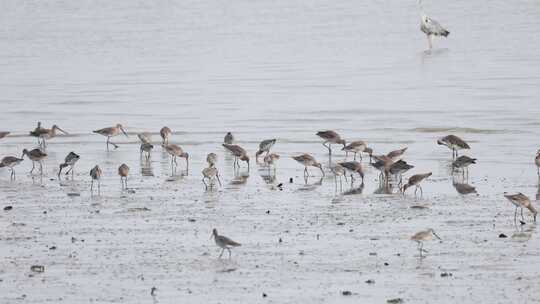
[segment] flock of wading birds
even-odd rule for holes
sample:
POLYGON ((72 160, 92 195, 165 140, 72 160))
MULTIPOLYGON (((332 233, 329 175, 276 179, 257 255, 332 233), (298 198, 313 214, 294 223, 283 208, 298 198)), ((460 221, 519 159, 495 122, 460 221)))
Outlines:
MULTIPOLYGON (((385 155, 374 155, 372 150, 365 142, 360 140, 347 143, 337 132, 330 130, 316 132, 331 156, 333 144, 343 145, 341 151, 354 154, 354 160, 332 164, 330 170, 340 182, 343 176, 347 182, 347 175, 350 174, 351 186, 354 182, 354 175, 358 175, 364 184, 364 172, 361 162, 356 161, 357 155, 362 161, 362 153, 368 154, 370 158, 370 165, 379 170, 381 183, 389 183, 391 178, 397 181, 403 195, 409 187, 415 186, 415 196, 419 189, 422 196, 421 182, 431 176, 432 172, 412 175, 404 185, 402 181, 402 175, 413 167, 401 159, 407 148, 392 151, 385 155)), ((26 155, 32 162, 31 175, 37 162, 39 166, 40 175, 43 175, 43 160, 47 157, 46 148, 46 141, 56 136, 58 132, 67 133, 56 125, 49 129, 43 128, 39 121, 37 127, 29 134, 37 138, 39 147, 32 150, 24 149, 20 158, 13 156, 4 156, 0 163, 0 168, 7 167, 11 172, 11 179, 15 181, 15 172, 14 167, 21 163, 26 155)), ((459 156, 457 151, 470 149, 469 145, 462 139, 454 135, 447 135, 437 140, 437 144, 447 146, 452 152, 452 170, 462 170, 464 178, 469 166, 477 160, 465 155, 459 156)), ((178 157, 186 159, 186 170, 189 170, 189 155, 178 145, 169 143, 169 139, 172 135, 172 130, 164 126, 159 132, 162 139, 162 147, 171 157, 171 169, 176 170, 178 157)), ((536 220, 537 211, 527 196, 521 193, 509 194, 505 192, 504 196, 515 206, 514 223, 517 227, 517 212, 521 210, 521 225, 525 224, 523 213, 524 208, 528 209, 536 220)), ((246 150, 238 145, 234 144, 234 135, 229 131, 225 136, 223 146, 234 155, 234 170, 240 169, 240 161, 246 162, 248 171, 250 159, 246 150)), ((280 159, 279 154, 269 152, 276 142, 276 138, 261 141, 255 156, 257 163, 260 156, 264 153, 263 162, 266 167, 275 169, 276 162, 280 159)), ((208 166, 202 170, 203 182, 206 188, 213 187, 216 180, 222 186, 216 166, 218 156, 214 153, 209 153, 206 158, 208 166)), ((326 175, 321 164, 310 153, 291 157, 304 166, 304 177, 306 181, 310 174, 307 167, 315 167, 320 169, 322 176, 326 175)), ((111 145, 116 149, 118 145, 111 142, 111 138, 121 134, 128 136, 122 125, 118 123, 116 126, 100 129, 92 132, 105 136, 107 148, 111 145)), ((432 228, 419 232, 412 236, 411 240, 418 242, 418 248, 421 258, 423 252, 428 252, 423 249, 423 242, 430 240, 434 237, 441 239, 432 228)), ((219 234, 214 228, 212 234, 216 244, 222 249, 220 257, 226 249, 231 257, 231 248, 241 244, 219 234)), ((139 133, 141 157, 149 161, 151 152, 154 147, 151 141, 149 133, 139 133)), ((71 173, 73 179, 75 165, 80 158, 78 154, 71 152, 65 158, 65 162, 59 165, 58 178, 60 178, 63 168, 70 167, 65 174, 71 173)), ((103 174, 101 168, 97 165, 90 170, 92 196, 94 181, 97 181, 97 191, 100 196, 100 180, 103 174)), ((121 164, 118 169, 123 190, 127 188, 127 181, 130 169, 126 164, 121 164)), ((538 175, 540 179, 540 149, 534 157, 538 175)), ((0 139, 8 136, 10 132, 0 132, 0 139)))

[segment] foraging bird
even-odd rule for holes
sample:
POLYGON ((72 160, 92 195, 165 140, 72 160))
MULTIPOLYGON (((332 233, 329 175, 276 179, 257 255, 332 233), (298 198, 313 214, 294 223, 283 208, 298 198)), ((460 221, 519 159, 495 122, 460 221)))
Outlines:
POLYGON ((470 149, 470 147, 467 142, 466 142, 460 138, 454 135, 447 135, 437 140, 437 144, 446 146, 450 149, 451 149, 453 153, 453 157, 451 158, 455 159, 458 155, 458 151, 461 150, 466 149, 470 149))
POLYGON ((170 136, 172 135, 172 132, 170 128, 166 126, 165 126, 160 129, 160 135, 162 139, 162 144, 164 145, 168 145, 170 136))
POLYGON ((342 188, 342 176, 345 177, 346 183, 347 181, 347 176, 346 174, 347 172, 345 168, 339 164, 332 164, 330 168, 331 172, 334 174, 334 178, 336 189, 337 187, 337 178, 339 177, 340 188, 342 188))
POLYGON ((69 170, 64 174, 68 175, 71 171, 72 178, 73 180, 74 172, 74 166, 79 159, 81 159, 79 155, 73 152, 70 152, 65 158, 65 159, 64 163, 60 164, 59 167, 58 177, 60 180, 61 173, 63 169, 64 168, 70 166, 69 170))
POLYGON ((207 156, 206 160, 210 168, 211 167, 215 167, 218 158, 217 154, 213 153, 209 153, 207 156))
POLYGON ((372 161, 373 149, 369 147, 367 147, 364 149, 364 153, 367 153, 369 155, 370 161, 370 162, 372 161))
POLYGON ((225 250, 228 250, 229 254, 229 258, 231 258, 231 248, 241 246, 241 244, 232 240, 229 238, 225 236, 221 235, 219 235, 217 229, 214 228, 211 237, 213 237, 217 246, 221 248, 222 248, 221 255, 220 253, 219 258, 221 258, 225 250))
POLYGON ((353 173, 358 173, 360 177, 362 180, 362 185, 364 182, 364 174, 362 166, 360 162, 354 161, 350 161, 346 162, 342 162, 338 164, 347 170, 346 171, 350 172, 351 180, 351 186, 354 182, 354 177, 353 173))
POLYGON ((11 133, 9 132, 8 132, 2 131, 4 132, 0 132, 0 139, 4 138, 5 137, 11 133))
POLYGON ((130 168, 125 164, 123 164, 119 166, 118 170, 118 174, 120 177, 121 181, 122 189, 127 189, 128 186, 127 185, 128 176, 130 168))
POLYGON ((342 144, 344 148, 345 146, 346 148, 346 144, 345 140, 341 139, 340 135, 336 132, 332 130, 327 130, 325 131, 319 131, 315 134, 323 139, 324 139, 323 146, 325 146, 328 150, 330 155, 332 154, 331 145, 333 143, 338 144, 342 144))
POLYGON ((411 237, 411 240, 415 241, 418 243, 418 247, 420 255, 420 257, 423 257, 421 252, 426 252, 427 254, 427 251, 423 249, 423 242, 432 240, 434 235, 437 239, 441 240, 441 239, 435 232, 432 228, 430 228, 424 231, 421 231, 415 234, 411 237))
POLYGON ((293 156, 292 158, 301 164, 305 167, 304 173, 304 177, 308 177, 309 176, 308 167, 311 166, 316 167, 320 169, 324 178, 325 174, 322 168, 322 164, 316 161, 316 159, 312 156, 308 154, 304 154, 297 156, 293 156))
POLYGON ((394 163, 391 165, 389 170, 390 174, 397 178, 399 175, 399 180, 398 185, 402 185, 402 178, 403 174, 413 168, 415 167, 412 165, 410 165, 406 162, 402 160, 398 160, 398 161, 394 163))
POLYGON ((138 133, 137 135, 142 144, 151 144, 151 134, 148 132, 144 132, 142 133, 138 133))
POLYGON ((57 135, 57 131, 59 131, 67 135, 68 133, 57 126, 56 124, 51 127, 51 129, 42 128, 40 123, 38 123, 38 127, 34 130, 30 132, 30 135, 35 137, 38 138, 38 143, 44 147, 45 149, 46 145, 46 140, 54 137, 57 135))
POLYGON ((402 188, 402 193, 405 194, 406 190, 410 187, 415 186, 415 195, 416 195, 419 188, 421 192, 421 196, 423 196, 423 192, 422 188, 420 184, 423 180, 431 176, 433 172, 429 172, 429 173, 422 174, 418 174, 411 176, 408 180, 407 184, 405 184, 402 188))
POLYGON ((424 13, 422 5, 422 0, 419 0, 419 4, 421 11, 421 22, 420 27, 421 31, 425 33, 427 37, 428 41, 429 50, 433 49, 432 48, 432 42, 433 36, 440 36, 447 37, 450 32, 444 28, 435 20, 429 17, 424 13))
POLYGON ((177 161, 177 157, 180 157, 185 158, 186 162, 186 171, 190 170, 189 169, 189 154, 183 151, 183 150, 180 146, 173 144, 166 144, 168 145, 164 145, 165 149, 171 156, 171 168, 178 166, 177 161), (173 166, 173 161, 174 163, 175 166, 173 166))
MULTIPOLYGON (((269 153, 271 154, 266 155, 263 160, 264 164, 268 167, 275 165, 275 162, 280 159, 280 155, 279 155, 275 153, 269 153)), ((275 167, 274 168, 275 170, 275 167)))
POLYGON ((377 162, 371 165, 381 171, 382 176, 387 184, 388 182, 389 184, 390 169, 391 167, 394 163, 393 159, 391 158, 387 155, 373 155, 373 158, 378 161, 377 162))
POLYGON ((219 176, 219 172, 217 168, 212 165, 211 166, 203 169, 202 172, 203 176, 202 180, 204 184, 206 189, 208 189, 208 185, 209 183, 210 187, 212 187, 214 183, 214 179, 218 179, 217 180, 221 188, 222 185, 219 176), (206 180, 209 180, 207 185, 206 180))
POLYGON ((227 132, 227 133, 224 138, 224 144, 233 144, 234 140, 234 137, 232 133, 231 132, 227 132))
POLYGON ((469 156, 463 155, 461 156, 459 156, 452 164, 452 170, 457 169, 463 169, 463 175, 465 175, 465 170, 467 173, 467 177, 468 175, 468 166, 472 164, 476 164, 476 159, 468 157, 469 156))
POLYGON ((109 144, 113 145, 115 149, 118 148, 118 145, 112 142, 110 142, 110 138, 118 135, 122 132, 127 138, 128 136, 126 132, 121 124, 118 124, 114 127, 110 127, 97 130, 94 130, 93 133, 96 133, 107 137, 107 143, 106 141, 107 146, 107 150, 109 150, 109 144))
POLYGON ((517 214, 518 208, 521 209, 521 218, 524 223, 523 208, 527 208, 533 215, 534 219, 534 222, 536 222, 537 211, 532 204, 530 200, 527 196, 522 193, 519 193, 511 195, 506 192, 504 192, 504 196, 516 207, 515 209, 514 222, 517 226, 517 214))
POLYGON ((143 152, 147 154, 145 156, 146 160, 149 160, 151 156, 151 152, 154 147, 151 143, 141 143, 140 148, 140 156, 142 157, 143 152))
POLYGON ((537 154, 535 158, 535 163, 537 167, 537 173, 540 178, 540 149, 539 151, 538 149, 537 154))
POLYGON ((91 195, 93 195, 93 188, 94 180, 96 180, 98 185, 98 195, 100 195, 100 182, 102 174, 102 172, 101 168, 97 165, 90 170, 90 175, 92 179, 91 184, 91 195))
POLYGON ((387 154, 386 156, 394 162, 400 159, 400 157, 404 154, 407 149, 407 147, 401 149, 392 151, 387 154))
POLYGON ((32 168, 30 172, 31 175, 32 173, 35 168, 35 162, 38 162, 40 167, 40 173, 42 176, 43 172, 43 161, 47 156, 47 154, 43 152, 39 149, 37 148, 30 151, 26 149, 23 150, 21 158, 24 158, 25 154, 32 162, 32 168))
POLYGON ((239 160, 247 162, 248 168, 248 172, 250 167, 249 164, 249 157, 247 154, 246 150, 241 147, 237 145, 225 144, 222 145, 233 154, 235 158, 233 165, 235 169, 237 165, 239 169, 240 167, 239 160))
POLYGON ((12 179, 10 180, 15 180, 16 176, 15 175, 14 167, 19 164, 23 161, 23 158, 19 158, 11 156, 7 156, 3 158, 0 163, 0 168, 6 167, 10 169, 11 173, 10 178, 12 179))
POLYGON ((359 152, 360 154, 360 160, 362 160, 362 157, 361 152, 366 152, 367 145, 364 141, 358 140, 360 141, 353 141, 341 149, 346 152, 346 157, 348 157, 348 152, 354 153, 354 160, 356 160, 356 157, 359 152))
POLYGON ((256 153, 256 161, 258 161, 258 157, 263 153, 266 152, 266 155, 268 155, 272 146, 276 143, 276 139, 268 139, 260 142, 259 146, 259 150, 256 153))

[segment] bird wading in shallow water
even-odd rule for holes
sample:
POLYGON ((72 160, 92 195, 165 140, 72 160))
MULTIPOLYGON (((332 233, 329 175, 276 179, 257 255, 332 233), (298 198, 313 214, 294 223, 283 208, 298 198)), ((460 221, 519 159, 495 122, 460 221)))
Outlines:
POLYGON ((419 0, 419 4, 421 12, 421 19, 420 28, 422 32, 426 34, 429 50, 433 49, 433 37, 438 36, 447 37, 450 32, 444 28, 435 20, 429 17, 425 14, 423 9, 422 0, 419 0))
POLYGON ((225 236, 221 235, 219 235, 217 229, 214 228, 211 237, 213 237, 216 244, 216 245, 222 249, 219 258, 221 258, 226 249, 229 253, 229 258, 231 258, 231 248, 241 246, 241 244, 232 240, 229 238, 225 236))

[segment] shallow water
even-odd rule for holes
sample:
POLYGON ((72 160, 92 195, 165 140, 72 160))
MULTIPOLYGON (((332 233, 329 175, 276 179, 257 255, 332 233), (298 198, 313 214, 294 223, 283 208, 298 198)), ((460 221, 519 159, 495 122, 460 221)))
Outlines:
MULTIPOLYGON (((0 286, 2 302, 82 301, 129 302, 148 295, 151 286, 159 287, 157 301, 170 302, 179 296, 189 301, 254 302, 266 291, 273 302, 343 302, 340 290, 353 290, 352 300, 382 301, 397 296, 417 303, 436 298, 442 302, 538 298, 530 286, 539 276, 521 263, 538 263, 536 226, 526 226, 529 238, 496 239, 501 231, 511 237, 513 208, 500 194, 518 191, 537 198, 538 181, 533 161, 539 138, 540 36, 536 34, 540 6, 531 1, 425 2, 426 12, 451 30, 448 39, 436 39, 434 51, 426 52, 427 41, 420 31, 416 1, 367 2, 291 1, 254 2, 198 1, 75 1, 1 1, 0 6, 0 103, 2 107, 0 130, 12 131, 12 136, 0 140, 0 155, 20 155, 22 149, 35 147, 35 140, 25 135, 41 120, 46 127, 56 123, 71 134, 50 140, 43 180, 27 175, 32 165, 27 160, 17 167, 17 182, 9 182, 9 172, 0 169, 0 198, 3 205, 14 205, 14 211, 0 213, 4 229, 0 236, 3 259, 0 286), (433 176, 423 184, 424 199, 379 194, 377 173, 366 164, 365 188, 341 195, 328 171, 321 184, 316 177, 304 184, 301 167, 289 157, 307 151, 328 166, 328 156, 314 132, 321 129, 335 129, 348 140, 363 139, 380 154, 408 145, 405 159, 416 167, 410 173, 433 172, 433 176), (282 155, 274 180, 252 160, 249 177, 234 176, 231 158, 220 145, 226 131, 233 131, 239 143, 253 155, 260 139, 278 138, 274 151, 282 155), (149 131, 157 143, 163 124, 175 131, 172 141, 181 145, 191 155, 189 175, 170 180, 169 158, 156 146, 150 165, 140 163, 136 132, 149 131), (437 138, 452 132, 469 141, 478 164, 470 168, 469 182, 480 195, 462 197, 452 185, 448 150, 435 144, 437 138), (224 188, 206 193, 199 176, 208 152, 218 153, 224 188), (244 244, 229 261, 216 261, 217 251, 208 239, 212 226, 244 244), (431 256, 419 263, 415 248, 406 237, 429 226, 443 235, 444 242, 426 244, 431 256), (116 137, 120 149, 106 153, 104 138, 90 131, 118 123, 124 124, 131 137, 116 137), (57 167, 70 150, 81 154, 74 182, 54 180, 57 167), (90 198, 88 172, 97 163, 105 170, 101 198, 90 198), (136 193, 121 194, 116 169, 123 161, 131 167, 130 185, 136 193), (46 264, 46 273, 28 279, 30 264, 46 264), (439 273, 449 271, 455 275, 444 282, 439 273), (363 286, 368 278, 375 279, 376 284, 363 286), (493 282, 489 288, 478 281, 493 282), (283 192, 275 187, 284 182, 283 192), (418 205, 429 209, 409 208, 418 205)), ((344 159, 344 154, 336 152, 332 161, 344 159)))

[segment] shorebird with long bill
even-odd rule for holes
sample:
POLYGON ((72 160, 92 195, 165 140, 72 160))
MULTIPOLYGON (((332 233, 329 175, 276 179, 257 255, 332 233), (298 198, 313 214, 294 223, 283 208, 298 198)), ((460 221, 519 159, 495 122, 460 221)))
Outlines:
POLYGON ((110 141, 111 137, 114 137, 122 133, 127 137, 129 137, 128 135, 121 124, 117 124, 117 125, 113 127, 109 127, 97 130, 94 130, 93 133, 99 134, 107 137, 107 143, 106 141, 107 146, 107 150, 109 150, 109 144, 113 145, 115 149, 118 148, 118 145, 110 141))
POLYGON ((342 144, 344 148, 345 146, 346 148, 346 143, 344 139, 342 139, 338 133, 332 130, 328 130, 324 131, 319 131, 315 134, 324 140, 323 145, 324 146, 328 149, 330 156, 332 153, 331 144, 342 144))
POLYGON ((11 173, 10 176, 11 180, 15 180, 16 177, 14 167, 21 163, 23 160, 23 158, 19 158, 11 156, 7 156, 3 158, 0 163, 0 168, 6 167, 10 169, 11 173))
POLYGON ((423 9, 422 0, 419 0, 419 4, 421 12, 421 21, 420 28, 422 32, 426 34, 427 37, 429 50, 433 49, 433 37, 438 36, 447 37, 450 32, 443 27, 435 20, 429 17, 425 14, 423 9))

